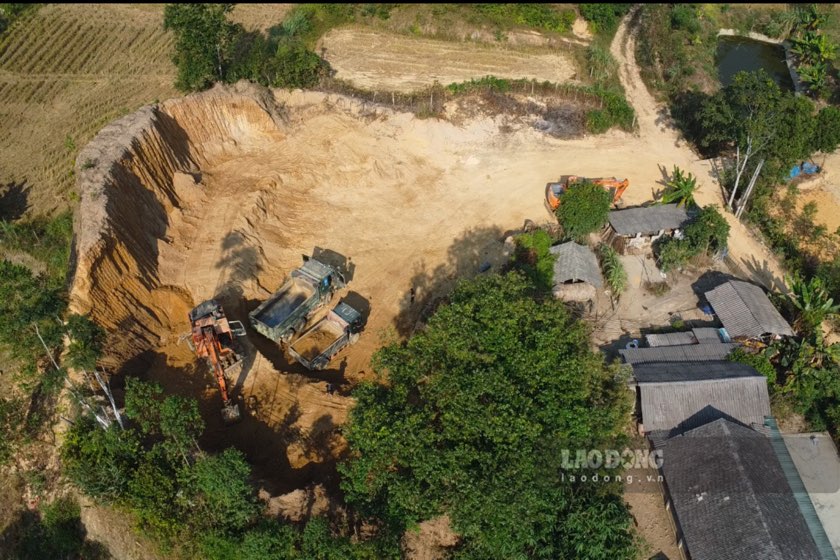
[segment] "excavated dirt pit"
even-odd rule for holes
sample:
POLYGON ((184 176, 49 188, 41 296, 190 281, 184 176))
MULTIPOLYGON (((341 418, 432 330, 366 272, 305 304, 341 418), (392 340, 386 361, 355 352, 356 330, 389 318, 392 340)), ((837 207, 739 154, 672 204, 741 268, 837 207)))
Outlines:
MULTIPOLYGON (((79 155, 76 169, 81 197, 76 226, 76 267, 71 299, 74 310, 89 313, 109 331, 108 362, 118 384, 127 375, 156 380, 169 392, 198 397, 207 428, 202 444, 211 449, 232 445, 244 450, 271 494, 289 492, 315 482, 336 484, 334 462, 346 450, 336 428, 346 421, 352 402, 348 391, 360 380, 373 378, 369 358, 385 339, 410 333, 419 318, 457 278, 503 262, 504 236, 527 220, 548 220, 543 203, 544 184, 562 174, 619 175, 638 165, 638 150, 627 148, 624 134, 572 141, 555 140, 526 124, 500 133, 500 119, 476 118, 460 126, 364 106, 345 98, 317 93, 269 91, 239 84, 147 107, 108 126, 79 155), (315 251, 346 257, 353 279, 342 294, 364 314, 367 323, 358 343, 341 352, 327 371, 310 372, 290 363, 277 346, 249 329, 246 315, 277 288, 289 272, 301 264, 301 256, 315 251), (187 313, 193 306, 213 296, 222 301, 229 317, 248 326, 244 365, 231 391, 246 412, 243 422, 227 428, 221 423, 219 394, 210 372, 178 338, 188 330, 187 313), (610 146, 625 146, 605 167, 603 155, 610 146), (336 394, 325 393, 327 381, 339 387, 336 394)), ((649 197, 646 187, 625 195, 629 203, 649 197)), ((660 170, 649 164, 650 184, 660 170)))

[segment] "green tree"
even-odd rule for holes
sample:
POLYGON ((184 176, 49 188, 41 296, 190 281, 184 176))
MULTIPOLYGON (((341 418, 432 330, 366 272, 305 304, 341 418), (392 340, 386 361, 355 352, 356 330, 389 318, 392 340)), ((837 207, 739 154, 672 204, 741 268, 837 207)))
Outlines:
POLYGON ((184 490, 181 500, 185 510, 189 513, 189 525, 199 531, 230 531, 241 530, 254 521, 259 511, 253 489, 248 482, 251 471, 250 467, 242 453, 230 447, 218 455, 203 455, 190 468, 181 470, 178 480, 184 490))
POLYGON ((175 33, 175 51, 173 60, 178 70, 176 87, 184 91, 193 91, 205 89, 217 81, 225 81, 231 61, 231 56, 242 29, 228 21, 226 16, 233 9, 233 4, 167 4, 164 11, 164 27, 175 33))
POLYGON ((594 32, 599 33, 609 33, 616 29, 621 17, 628 12, 631 4, 616 3, 612 4, 606 3, 599 3, 597 4, 579 4, 578 6, 581 16, 588 21, 594 32))
POLYGON ((695 206, 694 195, 697 188, 696 178, 689 172, 686 176, 679 167, 675 166, 674 167, 671 177, 668 181, 664 192, 659 202, 663 204, 671 204, 676 203, 678 206, 691 207, 695 206))
POLYGON ((105 336, 104 330, 87 316, 72 314, 68 317, 66 327, 71 341, 68 350, 67 360, 70 366, 77 369, 94 370, 101 354, 105 336))
POLYGON ((437 310, 425 330, 404 344, 392 344, 378 351, 373 362, 377 372, 387 379, 387 384, 361 384, 347 431, 353 458, 340 468, 344 476, 342 486, 350 503, 398 529, 445 512, 450 513, 455 531, 463 538, 457 557, 466 559, 551 558, 634 558, 636 553, 627 509, 620 497, 620 487, 608 485, 578 485, 562 480, 561 450, 618 445, 629 408, 625 387, 616 370, 606 366, 602 355, 591 352, 586 327, 571 316, 563 304, 550 299, 540 304, 528 295, 533 288, 518 274, 494 275, 460 283, 450 298, 452 303, 437 310))
POLYGON ((555 256, 550 252, 552 240, 547 232, 541 229, 530 233, 517 235, 514 256, 514 262, 517 268, 523 272, 540 291, 549 292, 552 288, 553 284, 555 256))
MULTIPOLYGON (((813 105, 809 100, 781 90, 765 71, 761 70, 757 72, 739 72, 733 79, 732 83, 703 102, 697 120, 699 128, 698 141, 701 147, 711 149, 726 156, 733 164, 734 183, 730 192, 729 205, 734 211, 734 201, 744 180, 757 166, 758 161, 764 167, 759 171, 772 178, 779 177, 795 163, 809 156, 812 147, 815 124, 813 105)), ((749 186, 745 192, 753 190, 749 186)))
POLYGON ((586 236, 604 226, 607 220, 612 202, 612 196, 609 191, 586 180, 585 182, 576 183, 563 194, 561 202, 556 211, 556 215, 566 237, 575 240, 583 240, 586 236))
POLYGON ((729 355, 727 359, 731 361, 745 364, 750 366, 766 377, 769 390, 772 395, 776 386, 777 374, 775 368, 765 353, 758 353, 754 354, 745 352, 742 348, 735 348, 729 355))
POLYGON ((281 42, 278 46, 274 62, 276 73, 271 85, 276 87, 295 88, 302 88, 311 87, 317 84, 322 72, 326 67, 324 61, 316 54, 305 47, 302 43, 294 42, 281 42))
POLYGON ((90 496, 107 500, 115 500, 125 495, 137 465, 140 452, 140 444, 134 433, 129 430, 123 431, 115 424, 105 431, 89 416, 81 416, 68 431, 61 450, 61 456, 64 471, 74 483, 90 496))
POLYGON ((701 254, 707 254, 723 250, 727 244, 730 228, 729 224, 716 208, 711 205, 703 208, 684 229, 682 240, 674 237, 663 237, 656 243, 655 250, 657 254, 660 268, 665 272, 683 267, 694 257, 701 254))
POLYGON ((840 144, 840 108, 832 106, 826 106, 820 110, 817 116, 812 139, 811 149, 815 151, 819 151, 825 154, 835 151, 840 144))

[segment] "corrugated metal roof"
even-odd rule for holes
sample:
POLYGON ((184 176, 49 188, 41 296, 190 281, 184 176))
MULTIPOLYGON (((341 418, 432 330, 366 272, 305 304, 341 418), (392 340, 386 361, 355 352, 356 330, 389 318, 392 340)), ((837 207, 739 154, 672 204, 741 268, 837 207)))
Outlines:
POLYGON ((702 328, 696 328, 692 329, 692 332, 699 343, 717 343, 721 342, 720 334, 717 328, 711 327, 706 327, 702 328))
POLYGON ((769 398, 766 381, 763 376, 708 380, 692 382, 652 383, 640 384, 642 421, 645 431, 668 430, 674 433, 694 428, 720 418, 735 420, 746 425, 762 422, 765 416, 770 414, 769 398))
POLYGON ((731 337, 759 337, 766 334, 773 334, 793 336, 793 331, 760 287, 743 281, 731 280, 704 294, 725 328, 731 337))
POLYGON ((774 419, 768 416, 765 420, 765 424, 769 429, 769 436, 771 445, 794 496, 797 504, 820 554, 822 560, 838 560, 831 543, 796 467, 774 419))
POLYGON ((710 327, 695 328, 690 331, 670 333, 663 333, 649 334, 645 336, 648 346, 653 347, 710 343, 717 343, 721 342, 721 338, 717 328, 710 327))
POLYGON ((680 229, 688 222, 690 217, 685 208, 679 207, 675 204, 668 204, 660 205, 656 205, 611 211, 608 218, 611 226, 619 235, 635 235, 639 233, 643 235, 653 235, 662 230, 669 230, 680 229))
POLYGON ((587 247, 573 242, 567 242, 550 248, 550 252, 556 256, 554 267, 554 285, 563 284, 569 281, 582 281, 590 284, 598 288, 602 287, 603 283, 597 258, 593 252, 587 247))
POLYGON ((692 560, 821 560, 821 556, 799 508, 769 439, 758 432, 725 420, 719 420, 667 440, 657 448, 662 450, 662 470, 677 522, 683 536, 688 554, 692 560))
POLYGON ((676 332, 674 333, 663 333, 649 334, 645 336, 648 346, 655 347, 696 344, 697 340, 692 332, 676 332))
POLYGON ((618 351, 624 358, 626 363, 633 364, 657 362, 703 362, 724 360, 729 353, 738 345, 734 343, 721 343, 716 343, 675 345, 632 349, 622 349, 618 351))
MULTIPOLYGON (((742 377, 757 377, 764 379, 757 371, 748 365, 735 362, 721 361, 708 361, 701 363, 684 363, 676 365, 672 363, 646 363, 633 366, 633 375, 638 383, 697 382, 718 379, 728 379, 742 377)), ((759 422, 764 422, 762 417, 759 422)), ((696 345, 697 347, 706 345, 696 345)))

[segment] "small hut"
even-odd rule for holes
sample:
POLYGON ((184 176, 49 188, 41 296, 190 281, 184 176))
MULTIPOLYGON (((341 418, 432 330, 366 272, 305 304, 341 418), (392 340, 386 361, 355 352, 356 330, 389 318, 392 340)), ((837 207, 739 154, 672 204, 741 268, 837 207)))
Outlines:
POLYGON ((681 231, 689 221, 691 217, 685 209, 673 204, 657 204, 646 207, 639 207, 613 211, 609 213, 606 241, 611 245, 621 254, 636 254, 646 252, 655 240, 664 235, 679 235, 681 231))
POLYGON ((550 252, 556 256, 553 278, 553 297, 566 301, 581 302, 594 301, 598 291, 603 285, 597 257, 588 247, 572 242, 550 247, 550 252))

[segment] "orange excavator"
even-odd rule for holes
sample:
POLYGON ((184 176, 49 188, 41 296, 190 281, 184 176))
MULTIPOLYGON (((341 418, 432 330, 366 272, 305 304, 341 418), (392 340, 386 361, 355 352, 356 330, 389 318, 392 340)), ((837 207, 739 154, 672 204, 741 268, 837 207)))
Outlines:
POLYGON ((607 190, 612 194, 614 205, 618 202, 629 185, 629 179, 618 179, 614 177, 604 178, 587 178, 571 175, 573 176, 564 176, 557 182, 548 183, 546 187, 546 202, 552 214, 559 207, 562 196, 566 191, 577 183, 590 182, 607 190))
POLYGON ((195 307, 189 314, 191 329, 189 345, 199 358, 205 358, 213 371, 220 389, 223 405, 221 412, 223 420, 227 425, 241 420, 241 412, 238 405, 231 399, 228 392, 226 375, 234 375, 242 366, 242 356, 235 350, 235 337, 246 335, 242 322, 228 320, 221 305, 215 300, 208 300, 195 307))

